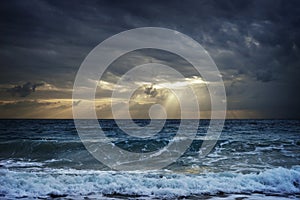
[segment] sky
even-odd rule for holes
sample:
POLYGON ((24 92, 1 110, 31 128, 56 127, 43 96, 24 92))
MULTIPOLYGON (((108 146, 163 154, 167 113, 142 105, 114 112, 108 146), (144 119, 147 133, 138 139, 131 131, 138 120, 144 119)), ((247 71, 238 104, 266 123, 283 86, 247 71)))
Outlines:
MULTIPOLYGON (((216 64, 222 76, 225 86, 227 98, 227 118, 232 119, 268 118, 287 119, 300 119, 300 80, 300 2, 292 0, 288 1, 269 0, 237 1, 206 0, 202 1, 113 1, 55 1, 38 0, 24 1, 7 1, 0 1, 0 118, 72 118, 72 107, 82 104, 81 100, 72 101, 73 84, 80 65, 92 49, 107 38, 126 30, 142 27, 163 27, 181 32, 192 38, 204 47, 216 64)), ((121 94, 125 87, 116 87, 116 83, 132 66, 147 63, 158 63, 171 65, 183 74, 184 78, 176 79, 156 75, 151 81, 147 75, 140 76, 146 80, 138 82, 139 86, 130 99, 114 99, 114 104, 120 108, 128 104, 132 118, 148 118, 151 106, 157 103, 167 107, 165 113, 170 118, 179 118, 181 113, 176 97, 166 86, 178 88, 184 91, 187 85, 193 89, 201 105, 201 118, 210 118, 210 102, 205 80, 183 59, 171 53, 150 49, 145 49, 128 53, 111 64, 98 84, 96 96, 96 109, 98 118, 113 118, 111 110, 111 96, 115 87, 121 94)), ((117 117, 124 117, 121 112, 117 117)))

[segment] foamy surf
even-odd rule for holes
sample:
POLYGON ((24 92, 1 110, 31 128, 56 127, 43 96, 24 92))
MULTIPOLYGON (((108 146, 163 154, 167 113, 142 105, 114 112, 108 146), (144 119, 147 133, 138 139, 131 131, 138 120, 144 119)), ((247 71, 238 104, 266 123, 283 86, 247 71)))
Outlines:
POLYGON ((292 169, 281 168, 269 169, 259 173, 253 173, 247 174, 226 172, 222 173, 188 174, 174 174, 170 171, 152 172, 124 172, 102 171, 88 170, 37 168, 29 168, 26 170, 15 170, 3 167, 0 171, 0 193, 3 198, 29 198, 64 197, 105 197, 124 196, 122 197, 165 198, 169 198, 211 196, 216 198, 220 195, 224 197, 236 194, 252 196, 254 194, 258 197, 268 196, 279 197, 300 197, 300 166, 292 169))
MULTIPOLYGON (((119 172, 113 171, 95 159, 84 147, 77 134, 73 122, 68 120, 0 120, 0 199, 14 199, 18 198, 31 199, 47 199, 51 198, 74 199, 175 199, 212 199, 217 200, 232 199, 239 200, 243 199, 268 200, 300 199, 300 141, 299 137, 300 129, 300 121, 290 120, 227 120, 222 134, 212 152, 204 158, 198 158, 198 152, 209 121, 201 120, 196 138, 192 144, 178 160, 165 168, 157 171, 119 172), (33 125, 37 129, 32 129, 33 125)), ((124 149, 135 152, 156 150, 166 145, 168 140, 173 137, 179 120, 167 120, 167 124, 163 131, 150 140, 132 138, 119 134, 118 127, 110 120, 102 120, 102 125, 106 126, 107 136, 115 140, 115 144, 124 149)), ((146 123, 143 119, 138 123, 146 123)))

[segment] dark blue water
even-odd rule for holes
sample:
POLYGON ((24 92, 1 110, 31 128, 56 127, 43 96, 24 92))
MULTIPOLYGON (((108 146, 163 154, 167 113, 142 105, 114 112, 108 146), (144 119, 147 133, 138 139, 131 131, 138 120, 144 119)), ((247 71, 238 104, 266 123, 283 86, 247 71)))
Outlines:
MULTIPOLYGON (((86 150, 77 133, 73 120, 0 120, 0 183, 0 198, 9 199, 24 197, 25 198, 48 198, 57 195, 72 199, 95 198, 161 198, 170 198, 183 197, 192 199, 207 198, 216 199, 220 198, 225 199, 244 198, 255 199, 294 199, 299 198, 300 190, 300 120, 227 120, 222 133, 216 145, 209 155, 204 158, 198 158, 198 152, 209 124, 208 120, 200 120, 197 135, 192 144, 178 160, 161 170, 151 171, 118 172, 111 169, 97 160, 86 150)), ((113 120, 99 120, 100 124, 108 138, 112 139, 115 145, 130 152, 141 153, 152 152, 163 148, 176 134, 181 120, 167 120, 163 129, 151 138, 137 138, 126 134, 120 130, 113 120)), ((150 123, 146 120, 135 120, 137 124, 142 127, 150 123)))

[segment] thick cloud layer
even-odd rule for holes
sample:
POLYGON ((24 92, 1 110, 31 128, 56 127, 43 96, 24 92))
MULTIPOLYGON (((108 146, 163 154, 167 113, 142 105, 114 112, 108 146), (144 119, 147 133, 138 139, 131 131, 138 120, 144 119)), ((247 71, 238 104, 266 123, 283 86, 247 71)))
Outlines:
POLYGON ((40 86, 42 86, 45 84, 43 83, 34 83, 34 84, 30 82, 28 82, 22 85, 15 86, 12 88, 7 89, 7 92, 11 94, 13 96, 25 97, 29 95, 33 92, 35 92, 36 88, 40 86))
MULTIPOLYGON (((38 1, 0 1, 0 87, 6 90, 5 85, 21 85, 7 90, 17 98, 29 95, 33 90, 32 86, 22 85, 28 81, 37 82, 46 82, 58 88, 72 88, 75 75, 82 61, 92 48, 110 36, 132 28, 148 26, 164 27, 174 29, 186 34, 198 41, 210 54, 215 61, 223 76, 228 96, 228 107, 232 110, 238 110, 257 111, 262 117, 273 118, 300 118, 300 83, 299 79, 300 73, 300 2, 296 0, 228 1, 217 0, 209 1, 110 1, 52 1, 42 0, 38 1)), ((124 70, 121 64, 113 74, 119 76, 124 70)), ((151 59, 151 55, 147 53, 146 58, 151 59)), ((162 53, 159 59, 163 59, 162 53)), ((167 60, 170 55, 166 55, 167 60)))

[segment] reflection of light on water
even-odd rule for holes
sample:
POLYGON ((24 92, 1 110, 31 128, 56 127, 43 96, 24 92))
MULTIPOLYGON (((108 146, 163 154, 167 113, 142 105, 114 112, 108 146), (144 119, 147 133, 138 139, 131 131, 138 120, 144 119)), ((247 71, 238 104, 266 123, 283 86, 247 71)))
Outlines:
POLYGON ((209 172, 209 168, 204 166, 192 165, 191 167, 187 168, 186 168, 184 172, 186 173, 193 174, 199 174, 207 172, 209 172))

